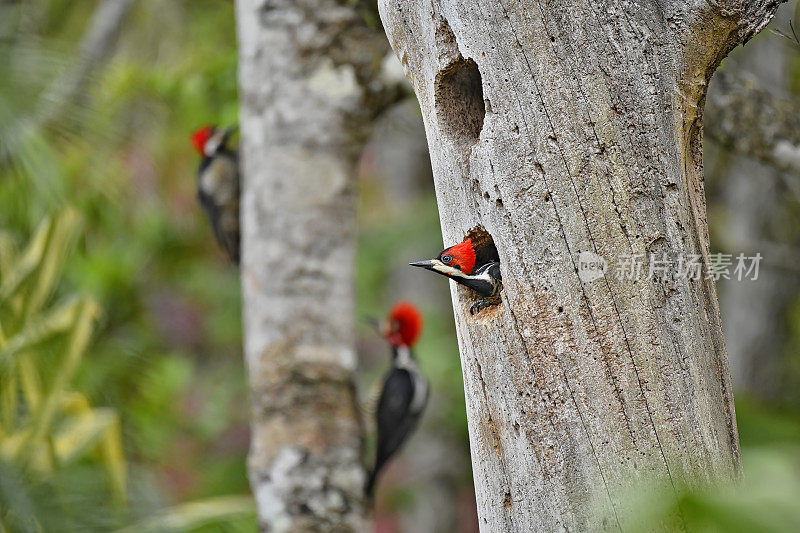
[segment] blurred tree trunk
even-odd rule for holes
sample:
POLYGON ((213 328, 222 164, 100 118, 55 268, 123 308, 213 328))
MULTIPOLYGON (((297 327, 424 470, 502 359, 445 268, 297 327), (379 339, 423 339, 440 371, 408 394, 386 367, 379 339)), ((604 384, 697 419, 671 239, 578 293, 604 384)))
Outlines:
MULTIPOLYGON (((762 87, 767 85, 762 76, 758 77, 760 83, 721 71, 714 79, 709 93, 707 110, 709 119, 708 136, 726 148, 756 159, 777 169, 796 173, 800 172, 800 108, 796 99, 790 99, 773 94, 762 87)), ((800 193, 800 187, 794 184, 794 194, 800 193)))
POLYGON ((356 365, 354 338, 355 159, 378 99, 370 82, 386 50, 378 33, 365 27, 362 20, 345 0, 237 0, 237 16, 240 52, 241 150, 243 169, 242 224, 242 285, 244 296, 245 350, 252 400, 252 441, 248 467, 262 531, 359 531, 367 527, 362 492, 365 476, 362 465, 362 431, 353 376, 356 365))
MULTIPOLYGON (((800 182, 797 173, 800 168, 800 106, 787 95, 789 68, 798 51, 788 40, 767 36, 749 46, 735 51, 726 61, 726 71, 715 75, 709 87, 706 116, 708 138, 731 150, 720 154, 721 169, 707 173, 713 203, 721 213, 715 216, 710 230, 719 249, 731 252, 762 253, 765 257, 757 281, 720 280, 719 291, 723 327, 735 390, 763 400, 776 400, 785 396, 786 376, 791 376, 787 363, 787 309, 797 297, 796 260, 783 261, 775 243, 781 243, 789 250, 797 241, 794 207, 800 197, 800 182)), ((788 28, 793 14, 792 6, 787 5, 776 14, 774 25, 788 28)))
POLYGON ((622 4, 613 1, 519 2, 381 0, 379 7, 389 39, 416 91, 425 121, 445 243, 453 244, 479 223, 494 236, 501 258, 505 289, 501 306, 471 318, 469 291, 454 285, 452 292, 464 374, 473 466, 481 527, 487 531, 625 529, 630 503, 624 493, 633 482, 657 479, 668 488, 736 479, 741 467, 729 371, 713 280, 672 276, 678 256, 700 255, 710 263, 702 168, 702 113, 708 80, 724 56, 764 27, 779 2, 738 0, 710 2, 652 1, 622 4), (630 255, 667 254, 673 270, 632 280, 613 271, 630 255), (599 254, 609 261, 609 273, 593 281, 581 281, 576 258, 581 251, 599 254))
POLYGON ((793 224, 785 224, 785 192, 779 191, 780 171, 760 164, 754 160, 736 156, 724 175, 716 178, 723 180, 720 210, 725 208, 729 215, 716 233, 725 250, 753 255, 759 251, 767 257, 756 281, 720 280, 720 299, 726 343, 728 347, 731 371, 735 390, 763 400, 778 400, 781 396, 782 378, 786 375, 785 368, 786 327, 782 318, 796 295, 796 271, 785 271, 777 267, 779 258, 767 249, 767 243, 774 240, 771 230, 776 227, 791 228, 793 224))

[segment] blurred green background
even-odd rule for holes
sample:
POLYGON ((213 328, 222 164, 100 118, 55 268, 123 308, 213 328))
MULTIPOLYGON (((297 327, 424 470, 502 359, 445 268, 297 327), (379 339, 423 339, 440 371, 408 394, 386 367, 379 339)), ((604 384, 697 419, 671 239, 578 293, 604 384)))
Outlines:
MULTIPOLYGON (((125 14, 118 37, 102 57, 95 57, 73 92, 61 90, 82 65, 80 44, 100 3, 88 0, 0 1, 0 531, 105 531, 133 525, 156 530, 252 531, 255 525, 245 466, 248 443, 248 407, 242 355, 238 273, 219 250, 194 198, 197 157, 188 141, 192 130, 206 123, 231 124, 237 121, 236 47, 233 2, 222 0, 140 0, 125 14)), ((414 100, 407 99, 381 115, 359 163, 360 229, 358 256, 358 317, 381 316, 398 297, 421 305, 427 322, 417 353, 434 389, 421 430, 384 476, 377 503, 376 531, 477 531, 460 366, 447 284, 402 267, 410 260, 435 254, 442 246, 421 120, 414 100)), ((800 395, 800 299, 796 288, 797 269, 781 267, 783 300, 772 308, 778 318, 760 328, 778 327, 768 343, 749 348, 753 360, 778 364, 778 379, 758 387, 740 387, 736 402, 746 478, 743 490, 683 495, 679 504, 686 524, 696 531, 785 531, 800 528, 800 395)), ((739 210, 724 181, 736 156, 710 145, 707 158, 712 242, 721 251, 738 252, 728 219, 739 210)), ((767 32, 724 64, 741 72, 761 66, 756 54, 769 54, 778 64, 787 92, 800 89, 800 49, 767 32)), ((368 398, 388 359, 386 347, 365 325, 359 329, 362 397, 368 398)), ((784 217, 770 225, 770 238, 797 253, 798 199, 776 192, 774 209, 784 217)), ((640 504, 642 522, 672 529, 669 498, 640 504)), ((768 185, 770 170, 754 167, 768 185)), ((795 7, 793 2, 781 14, 785 23, 795 7)), ((720 286, 723 299, 737 289, 720 286)))

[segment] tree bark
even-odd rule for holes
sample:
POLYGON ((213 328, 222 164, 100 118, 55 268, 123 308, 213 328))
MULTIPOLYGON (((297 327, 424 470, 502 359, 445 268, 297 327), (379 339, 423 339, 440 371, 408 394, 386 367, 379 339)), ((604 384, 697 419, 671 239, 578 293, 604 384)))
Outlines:
POLYGON ((683 278, 666 273, 633 280, 613 272, 623 258, 635 254, 677 257, 699 254, 710 263, 702 168, 702 114, 707 83, 724 55, 767 25, 778 1, 648 1, 633 3, 579 0, 546 2, 381 0, 378 8, 391 43, 415 89, 424 117, 445 244, 452 245, 479 224, 493 236, 501 258, 504 287, 502 305, 471 318, 468 312, 472 297, 466 288, 451 285, 464 376, 473 467, 481 528, 486 531, 625 530, 630 503, 624 496, 632 483, 656 480, 672 490, 681 482, 693 486, 736 479, 741 467, 732 393, 713 280, 683 278), (590 282, 580 280, 576 258, 581 251, 599 254, 611 264, 606 275, 590 282))
POLYGON ((376 100, 370 81, 386 50, 369 42, 383 37, 368 28, 345 0, 238 0, 236 4, 240 51, 241 149, 243 178, 242 201, 242 285, 244 296, 245 350, 252 401, 252 440, 248 467, 262 531, 359 531, 367 527, 363 500, 362 431, 355 391, 354 302, 355 195, 354 188, 355 157, 376 100))

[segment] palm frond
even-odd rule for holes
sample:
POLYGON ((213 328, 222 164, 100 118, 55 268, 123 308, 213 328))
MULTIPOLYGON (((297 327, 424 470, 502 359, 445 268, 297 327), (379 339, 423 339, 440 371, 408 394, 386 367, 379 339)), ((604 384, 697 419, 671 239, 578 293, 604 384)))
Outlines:
POLYGON ((237 517, 246 517, 255 515, 255 505, 251 496, 243 496, 237 495, 211 498, 175 506, 144 522, 120 530, 116 533, 180 532, 192 530, 207 525, 231 520, 237 517))

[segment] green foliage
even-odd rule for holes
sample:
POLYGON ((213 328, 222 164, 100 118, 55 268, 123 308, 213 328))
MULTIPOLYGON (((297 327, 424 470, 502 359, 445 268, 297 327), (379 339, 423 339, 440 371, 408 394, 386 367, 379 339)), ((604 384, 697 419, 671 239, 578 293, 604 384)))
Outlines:
MULTIPOLYGON (((239 279, 217 248, 196 204, 194 174, 198 160, 187 139, 199 124, 237 122, 236 49, 233 2, 222 0, 139 0, 130 14, 110 60, 94 71, 78 98, 60 104, 56 116, 40 117, 42 96, 60 73, 74 65, 75 49, 98 2, 94 0, 43 0, 35 2, 0 2, 0 228, 0 394, 0 529, 11 531, 111 530, 134 523, 130 530, 254 530, 252 501, 248 493, 245 465, 249 413, 242 361, 239 279), (108 504, 127 497, 128 507, 108 504), (84 221, 81 237, 76 239, 78 220, 84 221), (42 222, 47 213, 62 213, 42 222)), ((799 520, 786 503, 798 498, 796 448, 800 433, 796 415, 736 398, 746 477, 742 490, 681 491, 680 499, 641 502, 643 529, 670 524, 678 506, 695 531, 790 530, 799 520)), ((403 202, 381 198, 374 182, 362 186, 361 230, 358 253, 358 315, 379 316, 410 287, 391 285, 407 261, 438 252, 442 245, 432 187, 403 202)), ((432 434, 461 458, 462 474, 451 485, 454 493, 471 490, 462 377, 446 282, 433 279, 432 293, 415 301, 423 307, 427 326, 416 353, 432 384, 432 402, 420 434, 409 447, 432 434)), ((362 349, 365 389, 378 380, 387 363, 385 346, 379 341, 362 349)), ((407 484, 390 497, 394 508, 418 506, 421 487, 407 484)), ((379 25, 372 0, 352 0, 372 25, 379 25)), ((800 312, 788 316, 794 347, 799 337, 800 312)), ((364 328, 362 345, 375 336, 364 328)))
MULTIPOLYGON (((9 479, 34 479, 36 484, 44 486, 62 470, 82 460, 98 463, 106 471, 110 487, 117 502, 124 502, 126 493, 126 465, 122 449, 119 420, 114 409, 91 407, 87 398, 72 387, 79 366, 85 357, 98 309, 93 299, 84 295, 62 295, 55 304, 50 302, 57 291, 62 271, 77 233, 79 216, 73 209, 65 209, 57 215, 42 222, 26 248, 20 254, 16 251, 9 234, 0 234, 0 372, 0 457, 9 474, 9 479)), ((14 523, 19 519, 29 520, 34 525, 36 515, 20 515, 20 505, 12 505, 12 501, 0 499, 0 519, 14 523)), ((8 497, 18 488, 5 484, 3 495, 8 497)), ((23 485, 23 495, 31 492, 23 485)))
MULTIPOLYGON (((627 495, 623 495, 618 506, 619 519, 625 530, 636 531, 688 531, 700 533, 748 533, 752 532, 777 533, 796 530, 800 524, 800 507, 797 503, 800 492, 800 419, 795 412, 780 411, 741 395, 737 400, 737 420, 741 439, 744 476, 740 483, 719 486, 691 487, 678 479, 664 480, 658 484, 650 482, 636 487, 627 495)), ((607 521, 614 523, 614 517, 607 517, 607 521)))
MULTIPOLYGON (((84 302, 105 310, 91 321, 94 332, 90 358, 83 357, 71 370, 70 393, 55 411, 56 426, 73 437, 54 442, 69 461, 43 478, 8 462, 9 477, 0 473, 0 495, 22 523, 34 516, 44 530, 108 530, 158 514, 175 511, 174 502, 248 492, 245 464, 248 438, 246 391, 241 351, 239 276, 218 250, 196 204, 194 176, 198 160, 188 140, 192 130, 205 123, 235 123, 237 119, 235 31, 232 2, 213 0, 139 0, 130 12, 108 62, 98 64, 80 93, 43 120, 38 114, 45 106, 41 99, 56 76, 74 66, 76 46, 86 30, 98 1, 44 0, 40 2, 0 3, 0 226, 6 229, 0 241, 1 294, 14 289, 21 274, 7 278, 9 256, 24 269, 27 250, 17 257, 13 244, 34 233, 33 245, 47 240, 35 231, 44 215, 71 203, 84 227, 63 267, 64 277, 42 312, 14 326, 14 344, 1 352, 0 361, 23 360, 30 342, 50 358, 34 362, 46 386, 53 380, 55 340, 68 337, 68 327, 85 313, 84 302), (111 511, 108 473, 96 476, 102 456, 91 446, 113 413, 125 450, 128 511, 111 511), (80 409, 93 404, 114 406, 112 410, 93 408, 95 424, 89 424, 80 409), (61 426, 61 418, 68 409, 79 423, 61 426)), ((241 513, 229 523, 253 528, 253 516, 241 513)), ((13 331, 3 316, 3 332, 13 331)), ((215 512, 203 511, 211 523, 215 512)))
POLYGON ((784 451, 769 448, 749 450, 744 456, 746 474, 742 483, 735 486, 712 487, 692 490, 687 488, 679 489, 677 497, 667 490, 639 490, 638 495, 630 497, 626 504, 633 511, 631 516, 623 517, 623 523, 633 531, 657 530, 662 531, 689 531, 701 533, 747 533, 751 532, 778 533, 796 530, 800 520, 800 508, 797 504, 797 496, 800 492, 800 450, 784 451))
MULTIPOLYGON (((255 515, 255 507, 252 499, 248 496, 228 496, 208 499, 179 505, 160 513, 156 516, 121 530, 117 533, 136 533, 180 531, 202 531, 204 526, 215 524, 219 526, 220 521, 224 521, 222 525, 223 531, 238 532, 253 532, 253 519, 255 515)), ((209 531, 219 531, 216 528, 209 531)))
POLYGON ((785 447, 795 445, 800 445, 800 413, 793 409, 779 408, 747 396, 746 394, 741 393, 736 396, 736 411, 740 442, 743 449, 753 448, 758 449, 769 446, 785 447))
POLYGON ((747 533, 751 532, 778 533, 796 530, 800 521, 800 508, 797 504, 797 497, 800 492, 800 448, 796 447, 788 449, 766 447, 746 449, 743 454, 746 475, 740 485, 707 487, 701 489, 679 488, 676 497, 670 490, 659 490, 648 487, 646 491, 641 488, 624 503, 632 511, 629 516, 623 516, 623 523, 635 531, 655 530, 662 531, 689 531, 701 533, 747 533))

